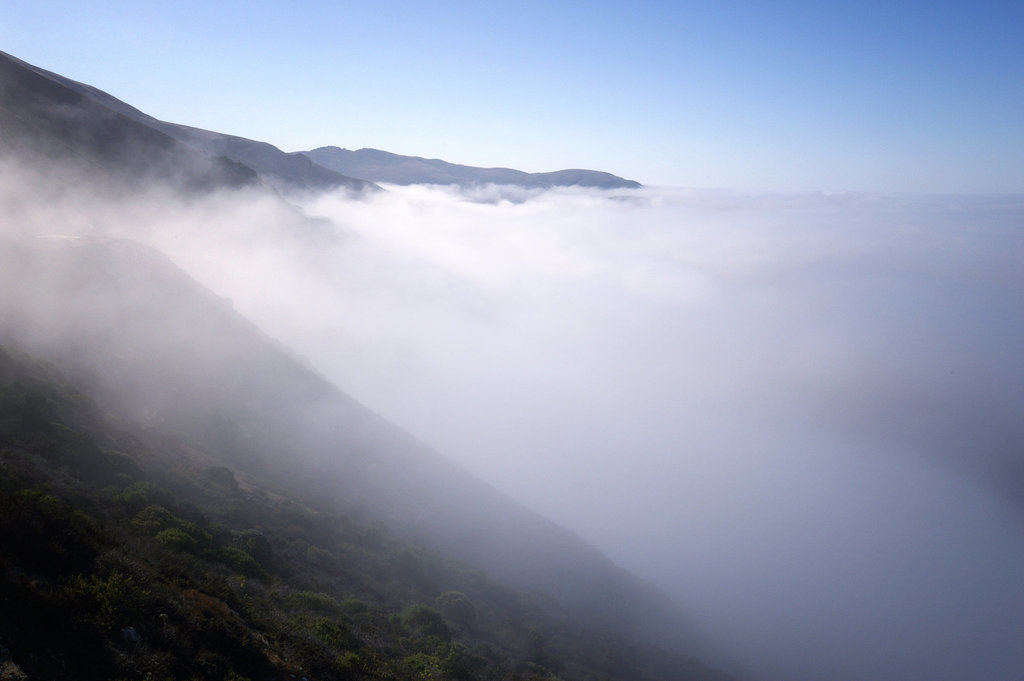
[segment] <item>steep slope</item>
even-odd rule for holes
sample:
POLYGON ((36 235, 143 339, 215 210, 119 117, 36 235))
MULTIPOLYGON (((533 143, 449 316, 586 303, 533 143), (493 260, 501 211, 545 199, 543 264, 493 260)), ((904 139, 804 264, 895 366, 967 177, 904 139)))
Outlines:
POLYGON ((274 480, 328 508, 368 521, 384 522, 401 536, 424 542, 455 555, 515 586, 543 591, 573 615, 598 630, 693 655, 699 636, 679 610, 654 588, 627 574, 572 534, 512 502, 338 391, 237 315, 227 303, 186 277, 162 256, 131 242, 59 238, 31 238, 5 241, 0 252, 0 342, 30 349, 65 369, 74 380, 95 394, 103 407, 124 413, 158 432, 170 432, 216 457, 210 465, 226 465, 263 480, 274 480))
POLYGON ((248 167, 222 156, 212 156, 193 149, 99 101, 67 86, 66 81, 0 52, 0 159, 26 164, 52 176, 61 173, 87 173, 94 184, 105 178, 109 187, 119 187, 130 190, 148 182, 158 181, 187 190, 242 186, 256 181, 256 174, 248 167))
MULTIPOLYGON (((261 482, 271 481, 329 512, 345 514, 364 523, 384 523, 406 541, 422 542, 464 560, 510 584, 546 593, 578 621, 609 635, 692 654, 698 637, 682 613, 657 590, 626 573, 568 531, 519 506, 352 400, 234 312, 230 304, 188 278, 164 257, 133 242, 34 234, 65 231, 62 224, 31 225, 19 205, 33 198, 7 186, 0 221, 0 343, 26 349, 61 368, 74 384, 94 397, 99 407, 136 422, 152 436, 181 443, 212 466, 228 466, 261 482)), ((84 202, 98 190, 126 194, 155 185, 194 190, 249 188, 266 177, 231 159, 213 157, 161 131, 228 144, 232 138, 160 123, 96 89, 47 73, 5 55, 0 58, 0 152, 5 160, 33 166, 35 185, 67 183, 84 202)))
POLYGON ((713 681, 721 676, 695 662, 580 627, 545 599, 514 592, 421 546, 260 483, 227 467, 209 464, 216 456, 165 431, 158 435, 118 413, 104 410, 54 367, 0 345, 0 543, 0 676, 5 679, 117 678, 122 679, 384 679, 563 678, 686 679, 713 681))
POLYGON ((640 184, 608 173, 590 170, 564 170, 542 173, 531 173, 505 168, 481 168, 454 164, 440 160, 400 155, 374 149, 362 149, 354 151, 329 146, 299 153, 308 157, 320 165, 351 176, 364 178, 376 182, 399 184, 432 184, 470 186, 488 184, 513 185, 531 188, 548 188, 560 186, 576 186, 606 189, 639 188, 640 184))
POLYGON ((269 144, 238 137, 160 121, 98 89, 39 68, 0 52, 0 151, 6 155, 32 153, 48 159, 75 157, 83 164, 114 173, 118 180, 165 179, 181 174, 186 185, 234 186, 254 182, 257 175, 269 184, 282 189, 322 190, 343 187, 356 191, 376 189, 371 183, 345 176, 300 157, 285 153, 269 144))
POLYGON ((241 162, 254 169, 275 186, 286 190, 301 189, 318 191, 342 187, 355 191, 371 191, 380 189, 371 182, 346 175, 324 167, 303 156, 286 153, 267 143, 176 124, 154 121, 151 126, 184 143, 211 154, 221 155, 241 162))

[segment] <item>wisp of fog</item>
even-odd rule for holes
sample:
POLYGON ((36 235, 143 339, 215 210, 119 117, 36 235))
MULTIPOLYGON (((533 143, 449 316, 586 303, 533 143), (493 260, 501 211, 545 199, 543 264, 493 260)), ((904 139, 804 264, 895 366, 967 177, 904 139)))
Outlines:
POLYGON ((755 679, 1013 679, 1024 669, 1024 406, 1024 201, 1010 197, 899 197, 857 194, 765 196, 721 192, 647 189, 611 192, 501 188, 388 187, 388 192, 357 198, 341 193, 310 197, 292 206, 266 194, 218 194, 164 211, 148 200, 113 210, 98 205, 65 220, 150 242, 356 398, 520 501, 577 532, 626 568, 656 583, 678 600, 755 679))

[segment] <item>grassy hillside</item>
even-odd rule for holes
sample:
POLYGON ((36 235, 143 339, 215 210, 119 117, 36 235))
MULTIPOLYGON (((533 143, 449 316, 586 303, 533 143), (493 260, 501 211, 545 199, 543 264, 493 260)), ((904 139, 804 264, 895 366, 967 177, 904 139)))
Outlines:
POLYGON ((0 673, 11 679, 596 679, 721 679, 698 662, 592 630, 567 616, 550 599, 502 587, 477 570, 389 533, 387 528, 327 511, 214 462, 216 456, 170 434, 146 429, 117 414, 103 411, 54 367, 8 348, 0 350, 0 541, 6 550, 0 555, 0 673))

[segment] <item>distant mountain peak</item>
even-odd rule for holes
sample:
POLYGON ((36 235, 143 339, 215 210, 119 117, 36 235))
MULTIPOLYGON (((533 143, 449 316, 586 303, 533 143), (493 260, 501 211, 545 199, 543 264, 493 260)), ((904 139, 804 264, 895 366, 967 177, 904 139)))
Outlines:
POLYGON ((444 160, 402 155, 371 148, 364 148, 354 151, 334 146, 327 146, 297 153, 308 157, 318 164, 349 176, 362 178, 369 181, 404 185, 413 184, 429 184, 456 185, 464 187, 488 184, 512 185, 530 188, 544 188, 576 186, 606 189, 640 188, 641 184, 606 172, 582 169, 569 169, 540 173, 531 173, 503 167, 483 168, 450 163, 444 160))

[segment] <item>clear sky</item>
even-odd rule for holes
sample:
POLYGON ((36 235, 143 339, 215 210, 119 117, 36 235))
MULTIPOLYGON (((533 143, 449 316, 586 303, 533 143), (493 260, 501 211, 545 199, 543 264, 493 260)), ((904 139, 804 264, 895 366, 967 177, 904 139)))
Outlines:
POLYGON ((29 62, 99 87, 159 118, 268 141, 290 152, 329 144, 349 148, 372 147, 475 165, 515 167, 532 172, 579 166, 602 169, 649 184, 764 190, 843 190, 941 192, 1024 192, 1024 3, 1016 2, 567 2, 418 2, 128 1, 61 2, 0 0, 0 49, 29 62))

